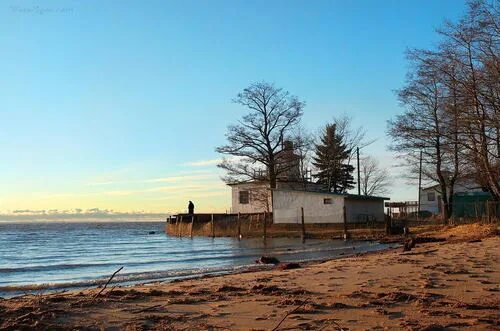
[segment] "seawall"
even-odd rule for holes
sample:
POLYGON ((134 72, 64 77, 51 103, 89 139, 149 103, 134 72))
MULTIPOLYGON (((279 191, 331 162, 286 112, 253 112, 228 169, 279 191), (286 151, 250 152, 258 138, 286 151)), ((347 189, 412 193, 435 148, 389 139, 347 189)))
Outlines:
MULTIPOLYGON (((244 238, 259 237, 295 237, 300 238, 302 235, 302 224, 273 224, 271 215, 264 216, 263 214, 243 215, 238 219, 238 215, 222 214, 214 215, 213 222, 210 217, 196 215, 193 221, 189 215, 166 223, 165 228, 166 233, 171 236, 189 237, 194 236, 219 237, 240 237, 244 238)), ((344 223, 305 223, 306 238, 341 238, 344 233, 344 223)), ((348 233, 354 238, 369 238, 383 236, 385 233, 385 223, 381 222, 371 224, 361 223, 351 223, 347 224, 348 233)))

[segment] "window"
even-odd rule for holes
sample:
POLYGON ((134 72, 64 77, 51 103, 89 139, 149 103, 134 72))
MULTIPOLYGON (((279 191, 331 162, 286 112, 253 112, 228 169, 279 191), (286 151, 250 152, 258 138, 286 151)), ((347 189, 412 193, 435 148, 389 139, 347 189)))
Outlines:
POLYGON ((248 204, 249 202, 249 191, 239 191, 239 203, 242 204, 248 204))
POLYGON ((324 204, 332 204, 332 199, 330 198, 324 198, 324 204))
POLYGON ((427 200, 430 201, 435 201, 435 192, 428 192, 427 196, 427 200))

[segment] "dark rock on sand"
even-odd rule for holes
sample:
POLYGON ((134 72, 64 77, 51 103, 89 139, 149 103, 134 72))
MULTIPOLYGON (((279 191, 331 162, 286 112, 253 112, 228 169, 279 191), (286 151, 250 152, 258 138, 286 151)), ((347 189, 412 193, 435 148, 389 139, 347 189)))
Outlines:
POLYGON ((261 264, 274 264, 276 265, 280 263, 280 262, 277 258, 268 256, 261 256, 261 258, 255 261, 256 263, 261 264))

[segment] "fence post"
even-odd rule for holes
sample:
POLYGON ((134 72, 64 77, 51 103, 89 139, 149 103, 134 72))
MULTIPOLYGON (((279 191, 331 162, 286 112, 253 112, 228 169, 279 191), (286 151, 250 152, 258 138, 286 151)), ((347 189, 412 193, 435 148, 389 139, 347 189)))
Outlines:
POLYGON ((346 213, 345 200, 344 202, 343 211, 343 215, 344 231, 344 235, 343 233, 344 240, 346 240, 348 239, 347 224, 347 217, 346 213))
POLYGON ((301 207, 301 218, 302 234, 302 243, 305 243, 306 237, 305 224, 304 209, 305 208, 301 207))
POLYGON ((490 210, 489 201, 486 200, 485 202, 486 212, 486 222, 489 223, 490 223, 490 210))
POLYGON ((212 212, 211 217, 211 234, 212 238, 215 238, 214 222, 214 215, 212 212))
POLYGON ((241 240, 242 237, 241 232, 241 215, 239 211, 238 214, 237 219, 238 235, 238 240, 241 240))
POLYGON ((190 237, 192 240, 193 236, 193 231, 194 219, 194 215, 191 216, 190 232, 190 237))
POLYGON ((474 210, 475 214, 476 222, 480 221, 478 212, 477 203, 478 202, 474 202, 474 210))
POLYGON ((392 217, 390 212, 390 208, 388 208, 388 211, 387 216, 383 216, 385 217, 385 231, 386 235, 390 235, 391 233, 391 229, 392 217))

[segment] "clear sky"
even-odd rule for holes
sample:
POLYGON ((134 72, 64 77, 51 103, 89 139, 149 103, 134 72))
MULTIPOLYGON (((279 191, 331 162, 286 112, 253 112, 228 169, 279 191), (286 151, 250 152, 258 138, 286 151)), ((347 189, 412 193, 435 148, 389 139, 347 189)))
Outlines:
MULTIPOLYGON (((303 125, 314 131, 336 115, 347 114, 354 117, 355 125, 364 125, 370 138, 379 139, 362 153, 376 156, 386 167, 398 163, 387 150, 386 121, 401 111, 393 91, 403 84, 407 67, 403 52, 409 47, 432 47, 439 38, 434 31, 446 18, 454 20, 463 14, 466 6, 462 0, 242 1, 5 1, 0 6, 0 214, 17 210, 59 210, 100 208, 121 211, 171 212, 185 210, 188 198, 193 200, 200 211, 225 211, 230 205, 229 191, 219 179, 214 148, 224 143, 225 127, 240 117, 244 111, 230 100, 250 83, 265 80, 284 88, 306 101, 303 125)), ((392 200, 416 200, 417 189, 397 179, 391 193, 392 200)), ((393 168, 395 178, 402 171, 393 168)))

